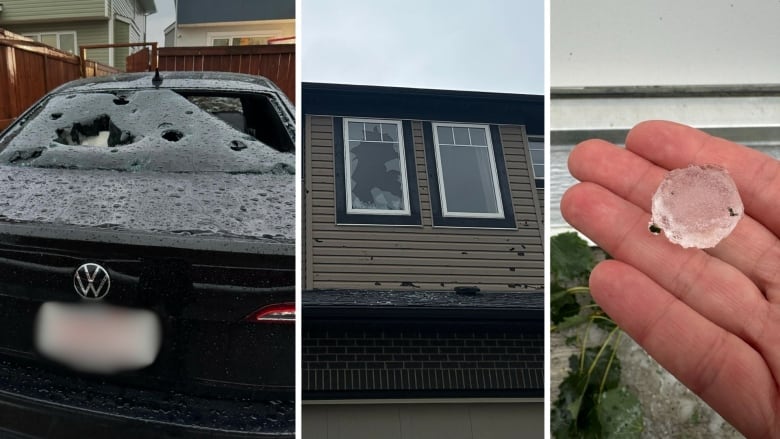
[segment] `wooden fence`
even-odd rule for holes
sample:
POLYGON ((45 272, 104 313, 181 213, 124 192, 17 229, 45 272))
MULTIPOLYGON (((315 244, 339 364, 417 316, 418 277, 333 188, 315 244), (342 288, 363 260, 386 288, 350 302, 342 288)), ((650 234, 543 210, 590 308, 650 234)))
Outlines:
MULTIPOLYGON (((0 29, 0 131, 6 127, 30 106, 47 93, 63 83, 80 78, 80 57, 58 50, 13 33, 0 29)), ((87 76, 100 76, 117 72, 119 70, 91 61, 87 61, 87 76)))
MULTIPOLYGON (((31 105, 47 93, 63 83, 82 77, 80 57, 42 44, 25 37, 0 29, 0 131, 6 127, 31 105)), ((295 102, 295 44, 278 45, 213 47, 162 48, 158 50, 159 68, 164 71, 223 71, 264 76, 274 82, 291 100, 295 102)), ((84 63, 84 77, 99 76, 117 73, 117 69, 86 59, 84 63)), ((145 71, 155 62, 146 55, 135 54, 127 65, 128 71, 145 71)))
POLYGON ((142 72, 150 70, 150 52, 148 48, 144 47, 144 48, 126 58, 126 70, 129 72, 142 72))
POLYGON ((295 101, 295 44, 290 44, 270 45, 207 47, 187 47, 159 48, 158 53, 158 63, 160 71, 221 71, 264 76, 272 81, 287 95, 290 100, 295 101))

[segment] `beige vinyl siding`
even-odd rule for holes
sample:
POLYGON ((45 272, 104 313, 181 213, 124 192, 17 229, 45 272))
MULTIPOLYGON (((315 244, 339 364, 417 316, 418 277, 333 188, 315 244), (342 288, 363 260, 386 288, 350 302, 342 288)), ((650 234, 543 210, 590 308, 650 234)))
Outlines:
MULTIPOLYGON (((143 38, 144 17, 143 16, 140 5, 138 5, 137 0, 112 0, 115 14, 125 19, 130 20, 133 22, 129 27, 129 32, 126 39, 120 40, 118 39, 114 41, 117 43, 141 42, 143 38)), ((116 24, 121 23, 126 24, 118 20, 117 20, 116 24)))
MULTIPOLYGON (((115 43, 127 43, 129 38, 130 25, 121 21, 116 20, 114 24, 114 39, 115 43)), ((130 48, 118 48, 120 47, 114 49, 114 67, 121 70, 125 70, 126 64, 126 58, 130 53, 130 48)))
POLYGON ((304 288, 311 288, 451 290, 457 286, 477 286, 483 291, 517 291, 542 288, 543 284, 543 255, 541 217, 533 181, 528 164, 528 154, 524 144, 524 129, 518 126, 501 126, 500 130, 518 230, 504 230, 469 228, 433 228, 426 162, 425 152, 421 121, 412 122, 415 154, 416 170, 406 170, 417 177, 421 206, 422 227, 335 225, 335 198, 332 117, 307 116, 305 171, 306 175, 305 235, 304 288))
POLYGON ((172 28, 170 31, 164 34, 164 47, 174 47, 175 45, 174 41, 175 35, 175 28, 172 28))
MULTIPOLYGON (((90 22, 75 22, 52 24, 30 24, 9 26, 6 28, 12 32, 20 34, 31 33, 54 32, 76 31, 77 35, 77 45, 104 44, 108 42, 108 21, 92 21, 90 22)), ((108 65, 108 49, 92 49, 87 52, 87 59, 94 60, 108 65)))
POLYGON ((537 199, 539 204, 540 214, 541 226, 544 227, 544 189, 540 188, 538 189, 537 190, 537 199))
POLYGON ((47 20, 54 21, 60 21, 76 19, 96 19, 100 18, 107 19, 106 10, 106 0, 3 0, 3 11, 0 15, 0 27, 7 27, 8 24, 47 20))

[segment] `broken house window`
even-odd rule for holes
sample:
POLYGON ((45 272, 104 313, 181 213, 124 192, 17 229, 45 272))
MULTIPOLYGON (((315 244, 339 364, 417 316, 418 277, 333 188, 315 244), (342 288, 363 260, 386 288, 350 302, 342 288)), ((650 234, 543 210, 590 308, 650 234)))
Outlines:
POLYGON ((445 217, 503 218, 504 214, 494 155, 487 125, 443 124, 434 123, 433 128, 435 152, 442 214, 445 217))
POLYGON ((346 200, 348 213, 356 213, 386 215, 409 215, 410 211, 401 123, 397 121, 365 119, 344 119, 346 200))

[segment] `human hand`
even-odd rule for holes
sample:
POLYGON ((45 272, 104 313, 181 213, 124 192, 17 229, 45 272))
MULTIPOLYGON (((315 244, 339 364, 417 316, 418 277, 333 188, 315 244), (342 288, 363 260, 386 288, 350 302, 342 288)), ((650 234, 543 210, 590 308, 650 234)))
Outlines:
POLYGON ((611 317, 656 360, 748 437, 780 437, 780 238, 780 162, 758 152, 685 126, 669 122, 651 121, 635 126, 627 137, 625 150, 602 140, 589 140, 578 145, 570 155, 568 163, 572 175, 582 182, 567 190, 561 201, 561 211, 568 222, 589 237, 615 259, 601 262, 592 272, 590 279, 591 293, 607 314, 611 317), (649 232, 651 197, 669 169, 686 167, 691 164, 717 164, 727 169, 737 185, 745 207, 745 214, 732 233, 711 250, 685 249, 649 232))

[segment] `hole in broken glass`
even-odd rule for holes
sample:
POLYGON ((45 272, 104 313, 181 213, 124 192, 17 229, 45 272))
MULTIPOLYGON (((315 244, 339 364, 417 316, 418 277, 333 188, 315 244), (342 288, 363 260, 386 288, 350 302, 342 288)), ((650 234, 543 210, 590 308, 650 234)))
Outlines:
POLYGON ((246 144, 238 140, 233 140, 232 142, 231 140, 231 144, 230 148, 235 151, 239 151, 247 148, 246 144))
POLYGON ((128 131, 122 130, 113 123, 108 115, 103 114, 88 122, 77 122, 66 128, 60 128, 56 130, 57 137, 55 141, 61 144, 70 145, 97 146, 106 146, 111 147, 133 143, 136 138, 128 131))
POLYGON ((162 138, 169 141, 174 142, 178 141, 179 140, 184 136, 183 133, 177 130, 167 130, 162 133, 162 138))
POLYGON ((400 158, 397 144, 389 143, 371 143, 355 141, 350 141, 352 204, 354 208, 365 209, 404 210, 403 191, 401 180, 400 158))
POLYGON ((58 112, 56 113, 52 113, 50 116, 52 120, 56 120, 62 117, 63 114, 58 112))
POLYGON ((9 160, 10 163, 15 163, 21 161, 31 160, 36 158, 41 155, 45 148, 36 148, 36 149, 16 151, 12 157, 9 160))
POLYGON ((129 103, 125 96, 120 96, 113 100, 113 102, 117 105, 125 105, 129 103))

